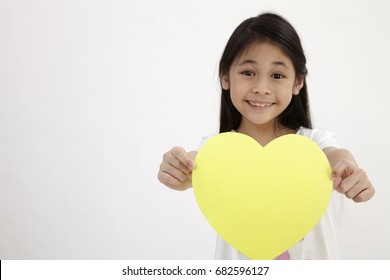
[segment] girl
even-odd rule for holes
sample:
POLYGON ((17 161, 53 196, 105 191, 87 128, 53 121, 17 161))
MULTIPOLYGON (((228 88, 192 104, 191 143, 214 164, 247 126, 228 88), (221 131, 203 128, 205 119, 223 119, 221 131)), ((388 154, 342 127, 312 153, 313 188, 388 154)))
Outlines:
MULTIPOLYGON (((220 121, 220 133, 234 131, 248 135, 255 139, 263 146, 280 136, 293 133, 309 137, 321 147, 326 155, 332 168, 331 178, 335 192, 333 192, 331 202, 321 220, 304 239, 276 259, 335 259, 339 257, 335 235, 334 216, 339 193, 356 202, 368 201, 374 194, 374 189, 365 172, 358 166, 350 152, 344 149, 339 149, 332 133, 312 128, 310 116, 306 79, 306 59, 297 33, 287 21, 278 15, 267 13, 246 20, 237 27, 230 38, 222 55, 219 66, 219 76, 222 89, 220 121)), ((191 187, 191 178, 196 152, 186 152, 183 148, 175 147, 164 154, 158 175, 160 182, 175 190, 185 190, 191 187)), ((218 236, 216 251, 216 259, 242 259, 246 258, 218 236)))

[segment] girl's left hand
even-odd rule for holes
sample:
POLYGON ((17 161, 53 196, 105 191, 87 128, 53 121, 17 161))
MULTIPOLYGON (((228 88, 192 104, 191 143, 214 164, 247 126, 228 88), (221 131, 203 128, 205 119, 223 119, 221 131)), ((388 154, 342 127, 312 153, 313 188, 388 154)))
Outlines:
POLYGON ((353 200, 355 202, 364 202, 368 200, 374 196, 375 190, 370 181, 365 171, 358 166, 354 162, 343 159, 334 165, 331 175, 331 179, 333 180, 333 186, 335 190, 343 194, 348 198, 353 200))

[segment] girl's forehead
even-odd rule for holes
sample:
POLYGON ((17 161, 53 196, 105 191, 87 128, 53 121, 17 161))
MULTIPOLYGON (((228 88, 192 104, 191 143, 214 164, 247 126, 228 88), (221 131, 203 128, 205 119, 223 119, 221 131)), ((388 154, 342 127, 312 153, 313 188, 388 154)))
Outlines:
POLYGON ((291 60, 280 47, 276 44, 270 41, 260 40, 262 41, 258 40, 250 44, 245 48, 244 48, 242 52, 238 54, 235 60, 235 63, 239 63, 238 62, 249 57, 265 56, 267 57, 272 56, 277 57, 280 59, 286 60, 292 64, 291 60))

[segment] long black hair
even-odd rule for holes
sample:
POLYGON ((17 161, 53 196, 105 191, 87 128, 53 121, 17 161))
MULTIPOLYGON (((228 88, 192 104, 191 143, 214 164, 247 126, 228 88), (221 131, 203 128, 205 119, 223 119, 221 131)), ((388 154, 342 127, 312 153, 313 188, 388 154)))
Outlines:
MULTIPOLYGON (((284 53, 290 58, 294 66, 296 76, 303 78, 304 84, 298 95, 293 95, 291 102, 288 106, 278 117, 278 123, 288 128, 295 130, 302 126, 308 128, 312 128, 309 105, 306 81, 307 70, 306 65, 306 59, 298 34, 288 21, 278 15, 270 13, 265 13, 255 17, 249 18, 240 24, 235 30, 228 41, 221 58, 219 65, 219 77, 228 76, 229 70, 232 64, 237 57, 244 52, 246 48, 254 42, 259 40, 269 42, 279 46, 284 53)), ((225 91, 222 87, 221 101, 220 122, 220 133, 230 131, 239 127, 241 120, 241 115, 232 103, 230 95, 230 89, 225 91)))

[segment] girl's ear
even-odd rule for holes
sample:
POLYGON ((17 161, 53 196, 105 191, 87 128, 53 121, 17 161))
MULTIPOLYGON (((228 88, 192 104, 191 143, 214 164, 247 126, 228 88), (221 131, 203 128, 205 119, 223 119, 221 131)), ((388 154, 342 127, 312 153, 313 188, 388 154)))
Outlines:
POLYGON ((298 95, 304 84, 304 77, 299 76, 299 77, 296 78, 295 83, 293 89, 293 95, 298 95))
POLYGON ((230 85, 229 80, 227 75, 222 75, 220 79, 222 88, 225 90, 229 90, 230 89, 230 85))

